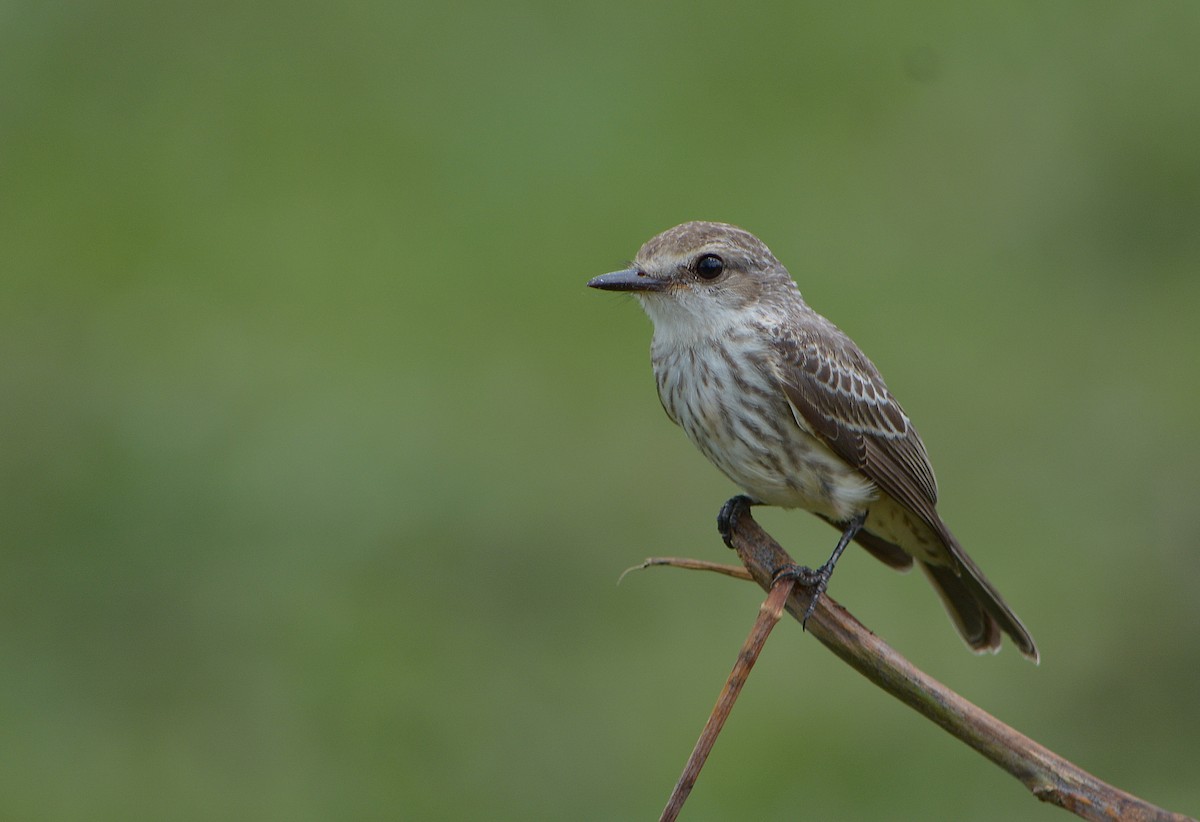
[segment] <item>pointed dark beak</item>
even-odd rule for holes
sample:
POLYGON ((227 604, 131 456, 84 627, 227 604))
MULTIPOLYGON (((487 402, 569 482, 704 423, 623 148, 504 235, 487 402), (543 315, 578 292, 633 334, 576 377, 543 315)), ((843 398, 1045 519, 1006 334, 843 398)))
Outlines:
POLYGON ((602 290, 636 292, 644 292, 659 291, 664 288, 664 283, 660 280, 654 279, 639 269, 631 268, 600 275, 588 281, 587 286, 602 290))

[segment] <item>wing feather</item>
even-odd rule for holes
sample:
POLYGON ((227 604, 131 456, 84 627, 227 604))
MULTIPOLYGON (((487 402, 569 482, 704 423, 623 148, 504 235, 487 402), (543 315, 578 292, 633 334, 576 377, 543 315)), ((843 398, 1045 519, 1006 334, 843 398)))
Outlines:
POLYGON ((908 508, 938 532, 944 527, 935 510, 937 499, 936 481, 921 438, 871 362, 840 330, 820 317, 823 333, 800 336, 788 333, 778 334, 775 343, 785 363, 779 376, 784 392, 797 415, 825 444, 895 500, 908 508))

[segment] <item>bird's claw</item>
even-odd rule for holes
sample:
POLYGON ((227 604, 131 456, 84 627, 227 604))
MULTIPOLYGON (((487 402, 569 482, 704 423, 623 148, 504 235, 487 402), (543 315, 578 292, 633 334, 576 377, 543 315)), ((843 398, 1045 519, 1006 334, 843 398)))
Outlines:
POLYGON ((737 521, 741 514, 746 512, 754 502, 746 495, 737 495, 726 501, 719 512, 717 519, 718 530, 727 547, 734 549, 731 539, 733 530, 737 527, 737 521))
POLYGON ((795 564, 787 564, 776 571, 773 577, 773 582, 783 579, 791 578, 799 585, 811 590, 811 598, 801 620, 802 627, 806 628, 807 621, 814 611, 821 596, 825 591, 832 573, 832 567, 827 563, 815 569, 795 564))

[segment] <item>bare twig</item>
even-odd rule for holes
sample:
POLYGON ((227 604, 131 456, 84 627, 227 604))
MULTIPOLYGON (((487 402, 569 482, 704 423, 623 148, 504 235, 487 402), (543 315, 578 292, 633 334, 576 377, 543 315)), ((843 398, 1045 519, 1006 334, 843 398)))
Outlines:
MULTIPOLYGON (((916 668, 825 594, 808 620, 807 628, 819 641, 872 682, 927 717, 1017 778, 1040 800, 1054 804, 1089 820, 1128 820, 1132 822, 1198 822, 1192 818, 1156 807, 1099 779, 1013 729, 916 668)), ((793 564, 791 557, 745 511, 732 526, 729 541, 745 565, 746 571, 703 561, 671 557, 651 558, 635 568, 667 566, 716 571, 740 578, 752 578, 771 593, 743 650, 743 656, 758 632, 771 600, 781 588, 771 586, 777 571, 793 564)), ((728 712, 728 707, 713 728, 720 707, 732 688, 730 708, 750 668, 746 665, 735 687, 736 666, 672 796, 673 802, 694 765, 694 772, 678 801, 681 806, 728 712), (712 729, 702 755, 696 758, 712 729)), ((796 585, 786 600, 786 610, 800 622, 811 601, 811 590, 796 585)), ((674 819, 669 802, 662 819, 674 819)), ((760 637, 765 643, 770 627, 760 637)))
MULTIPOLYGON (((759 615, 741 650, 727 681, 660 817, 660 822, 675 822, 737 698, 771 631, 780 619, 786 602, 795 584, 793 579, 781 578, 772 585, 768 596, 760 608, 759 615)), ((685 564, 681 567, 696 567, 685 564)), ((662 564, 678 565, 670 562, 662 564)))
MULTIPOLYGON (((1197 822, 1190 818, 1157 807, 1104 782, 1008 726, 916 668, 825 594, 807 621, 807 630, 831 651, 878 686, 910 706, 1020 780, 1039 800, 1059 806, 1087 820, 1126 820, 1130 822, 1197 822)), ((773 587, 775 572, 794 563, 785 551, 756 523, 746 509, 731 526, 729 540, 753 579, 774 597, 781 588, 773 587)), ((786 601, 786 610, 800 621, 811 602, 811 591, 796 584, 786 601)), ((643 564, 710 568, 712 564, 658 557, 643 564)), ((736 668, 717 705, 729 694, 735 698, 745 674, 735 683, 736 668)), ((717 709, 708 724, 713 725, 717 709)), ((689 773, 685 770, 680 786, 689 773)))
POLYGON ((624 570, 618 579, 618 584, 631 572, 652 567, 664 566, 677 567, 694 570, 706 570, 745 580, 751 580, 752 578, 748 570, 741 566, 711 562, 703 560, 679 557, 649 557, 639 564, 624 570))

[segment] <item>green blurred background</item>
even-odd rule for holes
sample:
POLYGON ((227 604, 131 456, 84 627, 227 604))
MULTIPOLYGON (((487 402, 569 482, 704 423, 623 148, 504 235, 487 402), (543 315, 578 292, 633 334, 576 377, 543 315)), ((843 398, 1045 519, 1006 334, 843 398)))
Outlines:
MULTIPOLYGON (((1200 813, 1200 553, 1197 515, 1200 365, 1200 5, 1123 3, 920 3, 863 9, 822 4, 346 4, 2 3, 0 24, 0 817, 13 820, 644 819, 657 816, 759 606, 759 589, 711 575, 651 570, 615 583, 620 570, 654 553, 727 559, 712 523, 731 487, 662 415, 648 366, 649 323, 631 299, 587 291, 586 278, 622 265, 650 235, 689 218, 733 221, 759 234, 790 268, 810 302, 849 332, 877 362, 923 432, 942 484, 942 513, 1038 638, 1044 663, 968 654, 922 578, 898 575, 856 550, 841 563, 832 594, 916 663, 1026 733, 1117 785, 1175 810, 1200 813)), ((863 681, 788 622, 773 637, 686 810, 687 819, 1060 819, 1005 774, 863 681)), ((759 517, 803 562, 824 560, 835 534, 805 514, 765 511, 759 517)))

